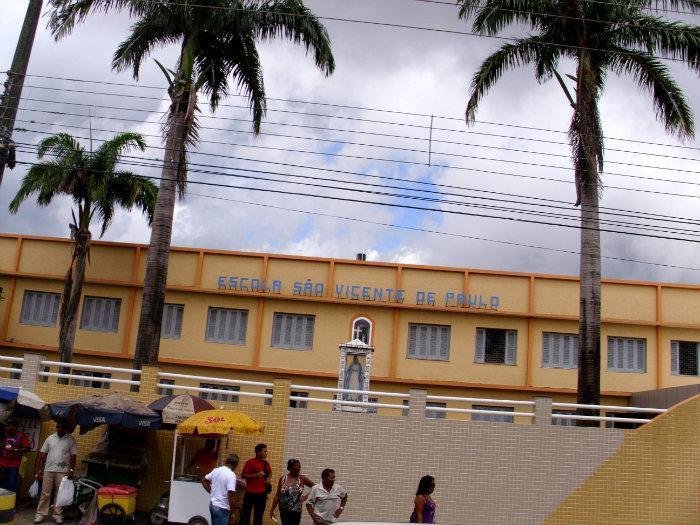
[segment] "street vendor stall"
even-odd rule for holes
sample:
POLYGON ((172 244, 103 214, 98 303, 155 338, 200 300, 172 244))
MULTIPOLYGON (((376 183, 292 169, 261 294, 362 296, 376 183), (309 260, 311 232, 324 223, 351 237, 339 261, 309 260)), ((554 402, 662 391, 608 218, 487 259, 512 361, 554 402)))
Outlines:
MULTIPOLYGON (((218 440, 227 439, 231 432, 239 434, 261 434, 264 430, 264 426, 254 420, 244 413, 238 411, 216 410, 206 410, 192 416, 177 426, 174 439, 171 472, 171 484, 167 520, 171 523, 185 523, 189 525, 210 525, 209 503, 210 497, 202 485, 199 477, 185 474, 185 462, 187 442, 193 438, 209 438, 218 440), (178 464, 178 450, 180 459, 178 464)), ((220 442, 216 449, 221 449, 220 442)))

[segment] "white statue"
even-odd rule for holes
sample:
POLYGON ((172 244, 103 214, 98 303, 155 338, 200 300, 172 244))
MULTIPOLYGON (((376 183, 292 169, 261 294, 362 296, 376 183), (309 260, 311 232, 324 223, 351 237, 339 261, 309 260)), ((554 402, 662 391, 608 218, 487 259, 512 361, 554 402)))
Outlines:
MULTIPOLYGON (((345 369, 344 385, 344 389, 353 390, 364 390, 364 371, 361 363, 360 363, 357 355, 353 355, 353 359, 350 365, 345 369)), ((362 396, 358 394, 351 394, 345 393, 342 399, 353 401, 358 401, 362 399, 362 396)))

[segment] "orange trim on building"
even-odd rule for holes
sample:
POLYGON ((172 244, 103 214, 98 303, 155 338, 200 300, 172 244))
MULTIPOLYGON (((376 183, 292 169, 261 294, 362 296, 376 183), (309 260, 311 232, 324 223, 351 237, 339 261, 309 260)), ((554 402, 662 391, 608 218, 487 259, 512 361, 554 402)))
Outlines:
MULTIPOLYGON (((533 325, 532 318, 528 317, 528 334, 526 364, 526 379, 525 383, 527 387, 532 385, 532 362, 534 341, 533 332, 533 325)), ((535 277, 531 275, 529 285, 528 308, 528 314, 534 314, 535 277)))
POLYGON ((329 265, 328 274, 325 297, 332 298, 332 290, 335 279, 335 261, 330 261, 329 265))
POLYGON ((663 355, 662 346, 662 341, 661 324, 663 320, 662 295, 662 286, 656 286, 656 322, 657 320, 656 333, 656 388, 658 389, 662 388, 662 353, 663 355))
POLYGON ((199 251, 198 256, 195 277, 195 287, 201 288, 203 268, 204 258, 204 251, 199 251))

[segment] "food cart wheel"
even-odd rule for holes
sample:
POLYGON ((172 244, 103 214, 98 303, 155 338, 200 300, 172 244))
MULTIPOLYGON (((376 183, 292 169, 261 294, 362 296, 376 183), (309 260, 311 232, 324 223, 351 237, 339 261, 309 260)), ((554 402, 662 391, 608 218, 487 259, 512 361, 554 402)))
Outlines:
POLYGON ((208 522, 205 517, 197 516, 192 518, 188 521, 188 525, 208 525, 208 522))
POLYGON ((100 522, 105 525, 123 525, 126 521, 126 514, 123 507, 115 503, 108 503, 99 510, 99 514, 100 522))

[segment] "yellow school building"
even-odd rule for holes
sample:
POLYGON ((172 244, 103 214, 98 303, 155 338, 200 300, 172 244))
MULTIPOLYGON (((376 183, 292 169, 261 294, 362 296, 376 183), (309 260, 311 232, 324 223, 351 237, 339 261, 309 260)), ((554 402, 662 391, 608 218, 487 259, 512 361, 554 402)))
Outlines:
MULTIPOLYGON (((284 376, 294 383, 330 387, 338 385, 339 345, 357 338, 373 347, 370 390, 404 392, 412 388, 426 389, 430 395, 522 399, 544 394, 558 401, 575 401, 578 298, 577 277, 309 257, 174 247, 171 252, 159 363, 160 370, 190 376, 190 385, 223 392, 204 392, 211 400, 236 401, 235 387, 212 384, 206 378, 226 378, 265 383, 284 376)), ((624 405, 633 392, 698 383, 700 328, 700 286, 606 279, 602 289, 601 382, 603 404, 624 405)), ((55 360, 58 334, 57 317, 63 278, 71 259, 70 239, 0 234, 0 355, 20 356, 27 352, 40 352, 55 360)), ((145 245, 94 241, 80 308, 74 361, 88 365, 130 368, 135 346, 147 252, 145 245)), ((86 386, 121 387, 98 381, 108 373, 87 370, 86 386)), ((267 402, 264 396, 249 402, 267 402)))

